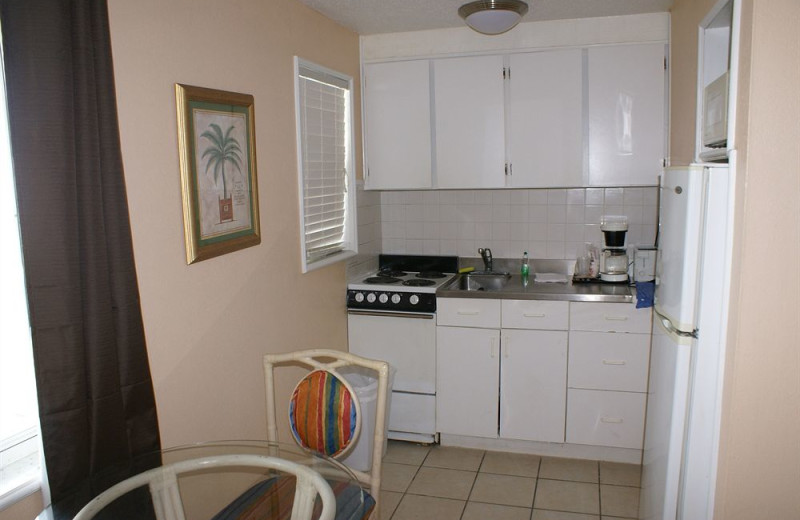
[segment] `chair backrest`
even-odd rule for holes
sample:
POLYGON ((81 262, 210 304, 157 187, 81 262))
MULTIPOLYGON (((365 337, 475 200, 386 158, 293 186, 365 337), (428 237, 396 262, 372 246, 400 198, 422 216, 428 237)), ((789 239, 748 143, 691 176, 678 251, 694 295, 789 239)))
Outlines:
POLYGON ((375 511, 379 509, 378 503, 386 419, 387 402, 389 389, 389 365, 384 361, 371 360, 345 352, 321 349, 316 349, 280 354, 268 354, 264 356, 264 365, 266 389, 268 441, 278 442, 274 380, 275 365, 290 364, 300 364, 311 371, 297 384, 290 399, 288 417, 292 434, 299 445, 327 456, 339 458, 348 454, 358 440, 361 429, 362 412, 358 397, 339 369, 352 366, 364 368, 374 372, 378 383, 372 457, 372 463, 368 472, 352 470, 362 483, 369 485, 370 493, 376 502, 375 511))
POLYGON ((311 520, 316 496, 320 495, 322 502, 322 509, 319 520, 333 520, 336 512, 336 499, 330 486, 322 476, 311 468, 279 458, 256 455, 239 454, 206 457, 177 462, 149 470, 129 478, 111 487, 93 499, 72 520, 89 520, 115 500, 132 491, 145 485, 149 486, 153 504, 157 520, 185 520, 184 510, 177 478, 182 473, 211 470, 219 468, 242 467, 272 469, 295 475, 297 480, 292 508, 291 520, 311 520))

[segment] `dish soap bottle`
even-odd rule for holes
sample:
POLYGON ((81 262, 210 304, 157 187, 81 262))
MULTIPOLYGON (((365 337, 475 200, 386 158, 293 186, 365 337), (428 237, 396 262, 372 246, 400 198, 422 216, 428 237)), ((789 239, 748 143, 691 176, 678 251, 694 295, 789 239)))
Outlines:
POLYGON ((528 283, 530 270, 528 254, 527 251, 525 251, 522 258, 521 269, 521 273, 522 282, 523 286, 527 286, 528 283))

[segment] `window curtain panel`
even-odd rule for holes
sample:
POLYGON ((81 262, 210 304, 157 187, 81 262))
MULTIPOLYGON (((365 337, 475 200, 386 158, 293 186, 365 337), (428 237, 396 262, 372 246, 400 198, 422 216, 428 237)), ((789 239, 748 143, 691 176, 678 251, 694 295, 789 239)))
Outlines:
POLYGON ((107 7, 106 0, 0 0, 0 8, 12 151, 15 174, 45 460, 53 505, 63 503, 66 509, 77 508, 110 484, 107 477, 130 465, 161 448, 153 389, 146 349, 136 277, 120 147, 107 7))

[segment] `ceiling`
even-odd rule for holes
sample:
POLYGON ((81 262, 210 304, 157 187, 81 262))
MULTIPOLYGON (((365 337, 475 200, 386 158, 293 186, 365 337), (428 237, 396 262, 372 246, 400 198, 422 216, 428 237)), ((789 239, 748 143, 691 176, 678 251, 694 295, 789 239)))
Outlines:
MULTIPOLYGON (((304 4, 361 35, 422 30, 465 26, 457 13, 458 7, 471 0, 299 0, 304 4)), ((523 22, 650 13, 668 11, 674 0, 526 0, 530 8, 528 14, 523 18, 523 22)))

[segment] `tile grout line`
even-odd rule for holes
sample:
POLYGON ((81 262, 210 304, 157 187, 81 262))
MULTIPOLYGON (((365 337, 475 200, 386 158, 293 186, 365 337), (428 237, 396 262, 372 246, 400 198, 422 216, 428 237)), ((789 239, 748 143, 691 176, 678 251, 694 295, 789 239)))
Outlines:
POLYGON ((462 520, 465 513, 470 500, 471 494, 474 489, 481 468, 486 456, 486 450, 483 450, 481 457, 481 460, 478 465, 473 482, 466 499, 459 519, 462 520))

